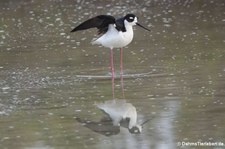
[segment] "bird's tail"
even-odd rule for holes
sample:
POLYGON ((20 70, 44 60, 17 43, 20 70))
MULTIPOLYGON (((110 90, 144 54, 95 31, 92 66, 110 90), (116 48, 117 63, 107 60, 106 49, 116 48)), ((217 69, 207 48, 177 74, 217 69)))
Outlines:
POLYGON ((93 38, 95 39, 92 39, 91 43, 92 45, 99 44, 100 44, 97 39, 98 38, 93 38))

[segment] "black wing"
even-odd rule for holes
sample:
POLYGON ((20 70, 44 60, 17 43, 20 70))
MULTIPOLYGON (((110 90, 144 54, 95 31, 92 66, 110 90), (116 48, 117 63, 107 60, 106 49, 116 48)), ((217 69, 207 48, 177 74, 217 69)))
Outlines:
POLYGON ((86 21, 82 23, 73 29, 71 32, 73 32, 81 30, 85 30, 91 28, 95 28, 95 26, 98 30, 98 32, 99 34, 104 33, 108 30, 108 25, 111 24, 115 24, 116 22, 115 18, 113 16, 107 15, 101 15, 97 16, 93 18, 89 19, 86 21))
POLYGON ((98 122, 93 121, 85 119, 77 118, 75 119, 80 123, 84 125, 84 127, 88 128, 93 131, 97 133, 101 134, 105 136, 109 136, 116 135, 120 133, 120 127, 118 126, 113 126, 112 121, 108 119, 102 120, 98 122))

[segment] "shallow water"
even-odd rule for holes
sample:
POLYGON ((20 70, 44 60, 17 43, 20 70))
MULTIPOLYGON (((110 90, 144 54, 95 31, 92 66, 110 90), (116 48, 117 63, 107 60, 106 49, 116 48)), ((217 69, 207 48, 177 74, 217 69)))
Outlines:
MULTIPOLYGON (((1 24, 0 29, 0 149, 28 149, 97 148, 112 148, 147 149, 151 148, 162 149, 167 148, 171 149, 180 148, 176 145, 180 142, 225 142, 225 119, 224 115, 225 87, 225 2, 221 0, 153 1, 144 0, 140 3, 133 1, 115 1, 111 2, 105 1, 53 1, 1 0, 0 5, 1 24), (105 114, 97 108, 96 104, 112 99, 111 86, 111 80, 109 70, 109 51, 102 47, 92 46, 90 42, 96 31, 79 32, 71 34, 70 30, 83 20, 99 14, 110 14, 116 16, 120 16, 131 11, 138 16, 140 23, 150 28, 150 33, 136 27, 134 40, 128 47, 124 48, 124 84, 126 101, 136 107, 139 121, 151 120, 145 124, 141 134, 132 134, 125 128, 121 127, 120 132, 110 136, 106 136, 95 132, 78 122, 77 118, 99 121, 105 114)), ((115 95, 118 100, 122 98, 119 75, 119 51, 115 49, 114 53, 116 73, 115 88, 115 95)), ((204 148, 224 148, 220 146, 204 146, 204 148)), ((183 148, 198 148, 199 146, 186 146, 183 148)))

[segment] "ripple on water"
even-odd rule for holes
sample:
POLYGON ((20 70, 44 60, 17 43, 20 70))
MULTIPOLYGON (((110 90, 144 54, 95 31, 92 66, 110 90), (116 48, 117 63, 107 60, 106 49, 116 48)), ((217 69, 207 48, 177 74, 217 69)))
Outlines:
MULTIPOLYGON (((125 74, 124 73, 123 78, 129 79, 130 78, 141 78, 156 77, 160 77, 167 76, 169 75, 165 73, 155 74, 157 73, 147 72, 146 73, 142 73, 130 74, 125 74)), ((111 79, 111 75, 76 75, 77 78, 86 79, 111 79)), ((120 78, 120 74, 117 74, 116 72, 115 76, 115 80, 116 79, 120 78)))
POLYGON ((5 105, 0 103, 0 115, 9 115, 9 113, 11 113, 15 108, 15 106, 11 105, 5 105))

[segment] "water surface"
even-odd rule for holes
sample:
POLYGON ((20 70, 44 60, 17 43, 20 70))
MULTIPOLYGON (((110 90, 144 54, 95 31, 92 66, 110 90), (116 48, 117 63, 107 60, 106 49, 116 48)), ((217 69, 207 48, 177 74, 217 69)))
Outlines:
MULTIPOLYGON (((112 148, 147 149, 151 148, 162 149, 167 148, 171 149, 178 148, 177 142, 225 142, 225 119, 224 115, 225 85, 225 2, 221 0, 154 1, 100 1, 55 1, 1 0, 0 5, 1 24, 0 32, 0 149, 33 149, 40 148, 45 149, 94 148, 99 149, 112 148), (93 46, 89 43, 95 35, 96 30, 75 33, 71 34, 70 30, 81 22, 88 18, 101 14, 110 14, 118 17, 130 12, 135 13, 139 18, 140 23, 150 28, 151 32, 147 32, 135 26, 135 34, 133 42, 124 49, 124 77, 125 99, 137 109, 139 123, 149 119, 151 120, 144 126, 142 134, 130 134, 127 129, 121 127, 120 132, 114 135, 107 136, 91 131, 75 119, 79 118, 99 121, 105 114, 94 105, 112 99, 111 86, 111 80, 109 70, 109 51, 103 47, 93 46)), ((116 73, 116 80, 115 95, 118 100, 122 98, 119 76, 119 51, 115 49, 114 53, 116 73)), ((203 148, 224 148, 218 146, 203 148)), ((199 148, 187 146, 186 148, 199 148)))

